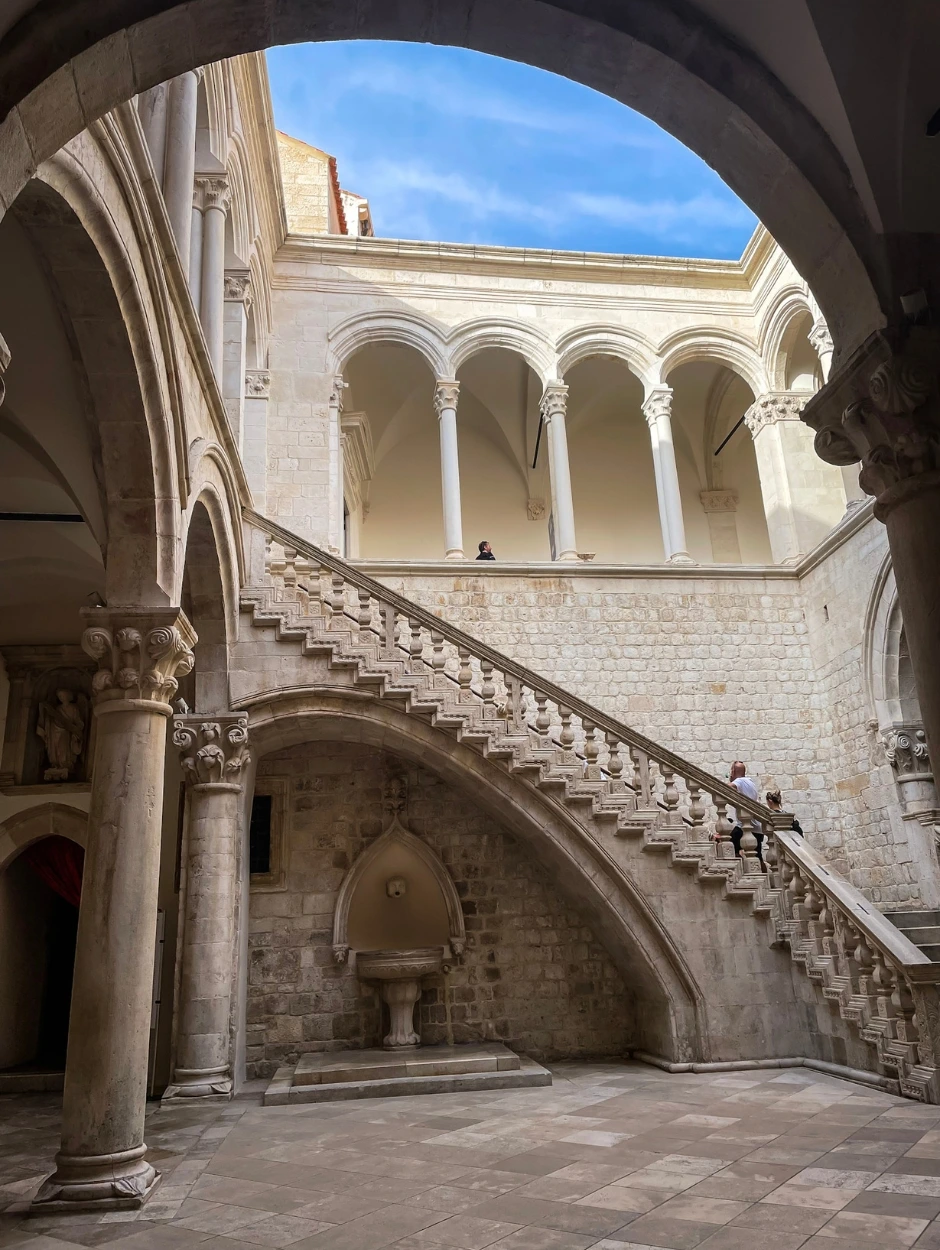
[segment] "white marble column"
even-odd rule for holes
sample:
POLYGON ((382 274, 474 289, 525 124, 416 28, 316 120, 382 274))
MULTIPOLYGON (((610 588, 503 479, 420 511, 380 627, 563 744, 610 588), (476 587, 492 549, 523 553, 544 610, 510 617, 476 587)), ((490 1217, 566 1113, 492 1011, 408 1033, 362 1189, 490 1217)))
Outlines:
POLYGON ((672 388, 660 385, 652 388, 647 394, 642 408, 650 433, 665 558, 668 563, 693 563, 686 547, 683 513, 671 424, 672 388))
POLYGON ((101 608, 82 610, 87 626, 81 645, 99 664, 93 682, 96 742, 73 985, 71 1022, 63 1099, 61 1149, 56 1157, 56 1171, 39 1189, 33 1209, 89 1210, 139 1207, 146 1200, 158 1177, 145 1157, 144 1126, 156 931, 166 731, 178 675, 192 670, 195 633, 179 608, 141 610, 101 608))
POLYGON ((333 376, 329 402, 329 426, 328 430, 330 470, 329 489, 330 498, 328 514, 328 544, 331 553, 344 555, 344 516, 345 502, 342 421, 344 394, 347 385, 341 374, 333 376))
MULTIPOLYGON (((825 321, 820 318, 814 322, 808 337, 811 345, 817 353, 820 363, 824 385, 828 381, 830 373, 834 351, 833 341, 825 321)), ((858 481, 860 464, 841 466, 840 470, 846 499, 847 511, 854 510, 865 502, 866 497, 858 481)))
POLYGON ((442 476, 442 491, 445 549, 445 560, 465 560, 462 536, 462 521, 456 415, 459 390, 459 382, 444 379, 436 381, 434 403, 439 422, 442 476))
POLYGON ((548 443, 550 483, 555 537, 556 560, 577 560, 577 546, 566 427, 566 408, 568 387, 561 383, 549 383, 543 392, 540 408, 548 443))
POLYGON ((819 543, 844 514, 844 492, 839 471, 821 461, 815 454, 812 431, 800 421, 800 414, 811 395, 797 392, 769 392, 759 397, 746 413, 745 420, 753 438, 772 556, 776 564, 796 563, 819 543))
POLYGON ((244 379, 244 421, 243 462, 254 508, 263 513, 266 508, 267 421, 271 382, 271 376, 269 370, 247 370, 244 379))
POLYGON ((200 294, 200 316, 211 362, 220 385, 222 378, 224 327, 225 230, 226 214, 230 198, 230 191, 227 179, 222 175, 200 176, 199 185, 204 199, 201 285, 200 294))
POLYGON ((169 83, 162 83, 138 95, 138 113, 144 135, 151 157, 158 185, 162 190, 163 184, 165 159, 168 97, 169 83))
POLYGON ((233 1092, 231 1025, 235 964, 236 844, 242 789, 242 770, 249 763, 247 717, 245 713, 176 716, 172 742, 180 749, 182 767, 187 780, 185 909, 181 940, 181 964, 175 1061, 172 1079, 163 1100, 231 1097, 233 1092))
POLYGON ((198 88, 202 70, 191 70, 168 83, 163 191, 169 219, 176 241, 184 272, 188 274, 192 223, 192 198, 195 164, 198 88))
POLYGON ((193 304, 198 314, 200 307, 201 297, 205 196, 201 180, 197 178, 194 184, 188 280, 193 304))
POLYGON ((248 319, 252 301, 251 279, 247 270, 240 272, 229 270, 224 276, 222 368, 220 383, 225 409, 240 452, 244 451, 244 403, 248 326, 248 319))

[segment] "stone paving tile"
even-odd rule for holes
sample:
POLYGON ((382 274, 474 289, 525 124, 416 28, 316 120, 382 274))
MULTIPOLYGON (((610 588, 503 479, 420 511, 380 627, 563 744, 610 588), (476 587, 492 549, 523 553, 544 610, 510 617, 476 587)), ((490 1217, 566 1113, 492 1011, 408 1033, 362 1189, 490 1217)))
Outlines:
POLYGON ((0 1250, 286 1250, 699 1250, 750 1250, 766 1241, 772 1250, 940 1250, 940 1108, 924 1107, 803 1069, 671 1076, 638 1064, 558 1064, 551 1089, 486 1092, 264 1109, 253 1090, 222 1107, 150 1108, 146 1138, 165 1179, 144 1211, 27 1218, 28 1200, 46 1173, 57 1144, 57 1097, 0 1098, 0 1250))

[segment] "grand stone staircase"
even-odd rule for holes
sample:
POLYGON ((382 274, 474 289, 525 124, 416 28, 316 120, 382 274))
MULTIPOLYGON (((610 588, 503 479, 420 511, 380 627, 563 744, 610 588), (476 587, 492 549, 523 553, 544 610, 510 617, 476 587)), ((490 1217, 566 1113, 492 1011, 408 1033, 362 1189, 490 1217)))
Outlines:
POLYGON ((933 962, 940 963, 940 910, 924 910, 893 911, 884 914, 909 941, 920 949, 925 956, 933 962))
POLYGON ((788 829, 792 818, 744 798, 726 783, 406 599, 344 562, 249 509, 244 518, 254 551, 252 584, 242 592, 241 607, 253 626, 307 656, 325 657, 331 669, 345 673, 356 687, 451 736, 558 800, 597 845, 627 838, 712 894, 716 886, 728 906, 748 906, 755 941, 786 950, 821 995, 866 1045, 870 1070, 891 1080, 905 1097, 940 1103, 940 967, 788 829), (743 829, 742 858, 735 858, 731 839, 732 817, 743 829), (756 856, 758 832, 763 834, 764 872, 756 856))

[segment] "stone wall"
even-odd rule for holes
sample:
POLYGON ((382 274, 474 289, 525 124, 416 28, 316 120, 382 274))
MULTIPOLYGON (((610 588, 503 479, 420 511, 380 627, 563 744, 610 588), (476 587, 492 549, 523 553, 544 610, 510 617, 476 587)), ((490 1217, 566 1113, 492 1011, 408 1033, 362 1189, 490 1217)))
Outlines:
POLYGON ((403 822, 436 850, 453 877, 464 911, 469 946, 463 961, 453 972, 430 983, 420 1002, 420 1031, 425 1042, 501 1040, 518 1050, 540 1058, 618 1055, 631 1047, 632 996, 583 915, 564 896, 523 844, 431 773, 378 752, 348 744, 304 744, 262 759, 258 777, 287 777, 286 889, 251 891, 250 912, 247 1063, 249 1077, 267 1076, 303 1052, 379 1045, 384 1030, 379 997, 332 957, 332 921, 337 892, 349 865, 383 831, 383 788, 390 771, 407 774, 409 799, 403 822))

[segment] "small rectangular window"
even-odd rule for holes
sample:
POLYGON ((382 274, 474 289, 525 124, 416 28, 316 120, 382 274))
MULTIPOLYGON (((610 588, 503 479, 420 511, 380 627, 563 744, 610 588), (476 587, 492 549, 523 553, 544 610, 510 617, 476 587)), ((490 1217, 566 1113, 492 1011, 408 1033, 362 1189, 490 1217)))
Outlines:
POLYGON ((256 794, 252 803, 249 836, 249 857, 250 871, 251 875, 271 873, 272 815, 273 795, 256 794))

